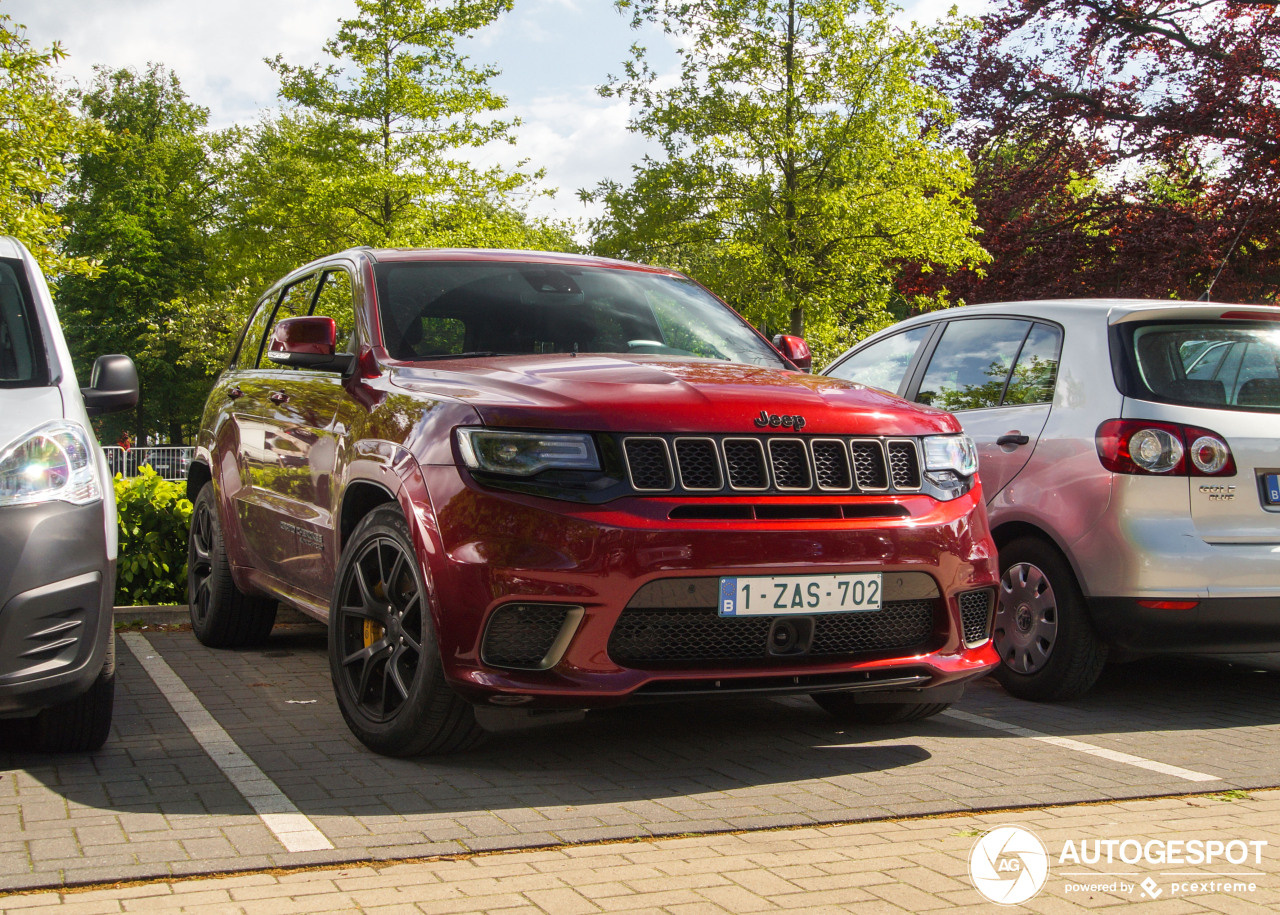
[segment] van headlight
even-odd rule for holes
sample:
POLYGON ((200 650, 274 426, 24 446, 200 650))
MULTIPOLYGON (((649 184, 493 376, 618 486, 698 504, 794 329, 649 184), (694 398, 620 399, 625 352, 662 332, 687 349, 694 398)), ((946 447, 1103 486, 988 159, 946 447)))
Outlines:
POLYGON ((458 428, 457 433, 459 451, 466 466, 473 470, 517 476, 531 476, 548 469, 600 471, 600 462, 592 437, 583 433, 543 433, 472 428, 458 428))
POLYGON ((88 432, 78 424, 68 421, 55 421, 36 428, 0 452, 0 506, 62 501, 82 505, 101 500, 103 491, 88 432))

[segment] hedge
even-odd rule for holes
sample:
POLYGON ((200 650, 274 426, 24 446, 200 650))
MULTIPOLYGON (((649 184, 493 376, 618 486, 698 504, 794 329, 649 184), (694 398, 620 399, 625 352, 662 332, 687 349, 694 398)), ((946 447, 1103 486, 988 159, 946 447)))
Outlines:
POLYGON ((117 473, 114 483, 118 514, 119 550, 115 603, 120 606, 137 605, 180 604, 186 602, 186 569, 188 533, 193 504, 185 497, 186 483, 166 480, 145 464, 137 476, 126 479, 117 473))

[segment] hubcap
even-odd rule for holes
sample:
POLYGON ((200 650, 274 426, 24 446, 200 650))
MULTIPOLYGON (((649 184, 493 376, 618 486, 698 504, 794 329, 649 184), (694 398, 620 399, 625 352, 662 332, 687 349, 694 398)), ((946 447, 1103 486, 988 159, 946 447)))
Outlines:
POLYGON ((1018 630, 1024 633, 1030 631, 1034 623, 1034 615, 1032 610, 1027 604, 1023 603, 1018 605, 1015 611, 1015 619, 1018 630))
POLYGON ((1001 659, 1010 669, 1023 674, 1034 674, 1048 662, 1055 640, 1058 626, 1056 597, 1048 577, 1036 566, 1030 563, 1019 563, 1009 567, 1002 576, 998 604, 995 617, 993 640, 1001 659))
POLYGON ((392 538, 378 537, 365 544, 341 580, 336 625, 345 691, 363 714, 373 721, 385 721, 394 717, 407 700, 421 660, 424 604, 413 568, 414 559, 392 538))
POLYGON ((208 615, 210 599, 209 586, 212 569, 211 559, 213 538, 213 520, 212 511, 206 502, 200 502, 191 521, 190 550, 188 560, 188 596, 194 622, 202 623, 208 615))

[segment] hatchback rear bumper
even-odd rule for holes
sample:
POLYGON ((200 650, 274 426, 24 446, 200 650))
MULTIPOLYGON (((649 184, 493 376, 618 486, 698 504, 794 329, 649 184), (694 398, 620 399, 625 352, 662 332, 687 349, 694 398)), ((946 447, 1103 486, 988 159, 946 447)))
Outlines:
POLYGON ((1212 598, 1200 599, 1193 608, 1181 609, 1161 609, 1141 605, 1136 598, 1095 598, 1090 602, 1095 626, 1100 636, 1111 645, 1128 650, 1178 652, 1235 653, 1280 651, 1280 597, 1212 598))

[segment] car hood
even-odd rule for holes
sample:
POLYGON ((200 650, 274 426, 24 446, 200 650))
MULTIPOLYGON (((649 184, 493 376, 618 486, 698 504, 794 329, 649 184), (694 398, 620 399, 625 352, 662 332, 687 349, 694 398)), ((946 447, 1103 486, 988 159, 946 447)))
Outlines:
POLYGON ((62 392, 55 386, 0 389, 0 452, 26 433, 47 422, 63 419, 65 414, 62 392))
POLYGON ((623 432, 724 433, 759 431, 793 432, 799 416, 803 434, 917 435, 960 431, 953 416, 852 382, 791 371, 716 361, 591 355, 558 355, 477 358, 427 364, 398 364, 391 369, 391 384, 417 393, 461 399, 472 405, 486 425, 623 432), (791 417, 790 425, 768 425, 769 417, 791 417))

